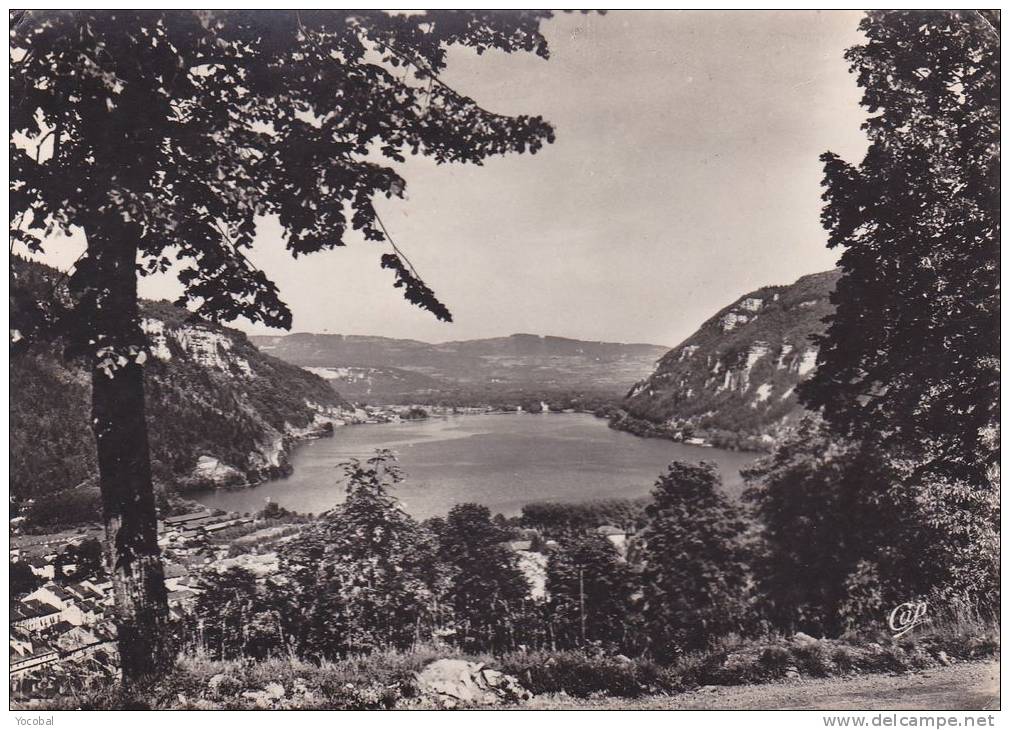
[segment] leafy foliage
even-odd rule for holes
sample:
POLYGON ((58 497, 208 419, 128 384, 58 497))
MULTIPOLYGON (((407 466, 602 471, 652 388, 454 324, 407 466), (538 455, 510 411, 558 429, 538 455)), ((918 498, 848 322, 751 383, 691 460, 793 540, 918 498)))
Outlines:
MULTIPOLYGON (((644 695, 667 695, 707 685, 757 684, 784 679, 792 669, 811 677, 833 676, 845 677, 855 673, 902 673, 942 667, 952 659, 976 660, 999 655, 999 631, 993 624, 969 625, 934 625, 925 637, 897 642, 888 636, 856 637, 803 644, 780 637, 722 642, 703 653, 693 654, 667 668, 644 658, 630 659, 574 650, 509 652, 495 657, 461 655, 514 676, 538 697, 527 709, 548 709, 571 703, 550 695, 563 693, 571 697, 638 697, 644 695)), ((428 644, 407 652, 386 651, 319 665, 288 656, 259 661, 211 659, 204 654, 184 653, 169 676, 149 685, 127 689, 100 682, 72 694, 47 700, 12 692, 12 707, 49 710, 88 709, 262 709, 255 699, 271 686, 279 683, 286 693, 273 707, 293 710, 418 708, 414 676, 433 660, 445 657, 450 649, 428 644)))
POLYGON ((516 626, 525 608, 524 604, 529 592, 529 584, 518 567, 515 555, 501 543, 508 538, 508 534, 492 521, 490 510, 484 506, 469 503, 453 506, 438 533, 439 557, 448 567, 450 581, 446 597, 453 610, 456 628, 455 641, 465 648, 498 650, 516 647, 516 626))
POLYGON ((923 587, 940 582, 942 568, 932 547, 943 537, 924 523, 914 493, 903 486, 886 454, 872 443, 843 441, 816 419, 806 419, 792 437, 744 474, 749 485, 743 497, 754 505, 756 520, 762 527, 762 549, 758 552, 755 568, 764 614, 780 629, 832 636, 846 629, 879 619, 888 608, 923 595, 923 587))
POLYGON ((10 587, 9 591, 12 599, 18 596, 29 593, 41 585, 44 581, 34 574, 27 562, 23 560, 9 562, 9 582, 10 587))
POLYGON ((194 609, 195 629, 200 639, 200 647, 217 659, 247 658, 263 659, 280 650, 284 645, 280 606, 273 601, 269 591, 258 585, 255 574, 241 568, 233 567, 221 573, 210 573, 206 575, 194 609))
POLYGON ((640 658, 633 661, 625 657, 618 658, 599 652, 559 649, 559 650, 507 653, 496 660, 504 672, 516 675, 533 694, 564 693, 572 697, 612 696, 617 697, 637 697, 650 691, 671 689, 665 683, 662 669, 648 659, 640 658))
POLYGON ((828 152, 823 156, 825 175, 823 223, 830 232, 829 246, 843 248, 839 263, 843 272, 832 300, 837 308, 821 341, 818 372, 802 391, 806 404, 822 409, 830 428, 843 437, 875 443, 888 454, 901 482, 921 506, 922 525, 943 531, 943 583, 933 587, 949 596, 991 597, 997 589, 999 416, 1000 217, 999 16, 993 11, 869 12, 859 27, 868 40, 845 54, 864 91, 862 105, 871 113, 865 125, 871 146, 857 167, 828 152))
POLYGON ((703 648, 712 639, 742 627, 748 576, 741 540, 745 526, 738 511, 721 492, 718 472, 713 464, 673 462, 656 483, 652 502, 646 509, 649 521, 642 535, 644 541, 642 577, 643 611, 651 651, 657 659, 668 661, 687 651, 703 648))
MULTIPOLYGON (((546 600, 529 597, 530 587, 502 540, 512 536, 510 522, 479 505, 465 504, 419 525, 403 513, 390 491, 402 477, 388 451, 345 466, 347 502, 282 539, 280 572, 259 582, 240 571, 204 578, 216 594, 198 602, 197 622, 187 628, 186 646, 220 657, 298 657, 326 667, 329 661, 374 657, 381 663, 393 651, 422 651, 439 644, 443 651, 488 652, 525 682, 544 691, 604 692, 633 696, 654 687, 678 688, 700 682, 750 682, 782 677, 794 665, 810 676, 829 676, 855 668, 933 666, 940 644, 911 656, 889 638, 853 653, 837 642, 791 643, 768 637, 768 629, 822 633, 880 632, 879 607, 907 597, 921 574, 935 568, 933 555, 915 556, 908 546, 919 538, 913 514, 904 523, 891 517, 910 506, 899 484, 888 503, 881 502, 876 481, 888 478, 885 463, 863 448, 838 446, 817 422, 806 422, 798 438, 755 469, 750 494, 764 527, 761 550, 749 545, 744 516, 721 493, 713 465, 674 462, 657 482, 636 549, 623 560, 611 543, 591 530, 569 529, 557 545, 540 545, 547 554, 546 600), (880 514, 875 521, 865 518, 874 508, 880 514)), ((961 613, 938 613, 937 622, 971 633, 992 623, 963 603, 961 613)))
POLYGON ((553 502, 532 502, 523 505, 520 520, 523 526, 537 529, 551 537, 572 534, 580 534, 603 525, 614 525, 633 531, 644 524, 645 514, 648 498, 638 499, 612 499, 588 501, 575 503, 553 502))
POLYGON ((594 643, 627 651, 638 637, 633 616, 631 597, 636 585, 630 566, 622 560, 616 549, 605 537, 592 533, 563 541, 559 547, 550 553, 547 571, 547 591, 549 596, 555 645, 564 649, 594 643))
MULTIPOLYGON (((251 246, 258 217, 271 214, 280 220, 287 249, 296 256, 343 245, 348 229, 358 230, 367 240, 386 240, 371 198, 403 196, 406 181, 378 160, 403 162, 407 153, 431 156, 438 162, 479 162, 491 155, 538 150, 554 138, 551 126, 539 117, 494 115, 441 81, 450 45, 549 55, 538 26, 549 12, 440 11, 393 15, 376 11, 21 11, 12 15, 11 131, 41 143, 53 141, 47 157, 15 144, 11 148, 12 179, 11 214, 18 240, 36 250, 49 231, 81 227, 91 235, 111 216, 138 233, 144 272, 166 271, 169 250, 191 263, 179 276, 186 287, 180 302, 194 302, 201 317, 229 320, 239 317, 287 328, 291 317, 274 284, 241 253, 251 246)), ((408 299, 445 319, 449 313, 391 253, 382 265, 395 267, 408 299)), ((86 278, 91 270, 84 260, 76 276, 86 278)))
POLYGON ((452 322, 452 316, 448 309, 436 298, 433 291, 417 276, 415 271, 405 263, 398 254, 382 254, 381 261, 382 268, 392 269, 396 276, 394 287, 403 289, 405 299, 414 304, 433 313, 441 321, 452 322))
POLYGON ((389 490, 403 478, 390 453, 381 451, 363 463, 353 460, 345 465, 347 499, 306 530, 281 552, 282 570, 289 580, 279 589, 290 603, 286 613, 287 633, 294 638, 296 649, 304 656, 319 659, 364 653, 383 647, 406 648, 431 630, 436 611, 434 603, 442 577, 435 563, 436 544, 400 506, 389 490))
POLYGON ((74 583, 84 580, 103 580, 106 576, 106 570, 102 545, 97 539, 88 538, 75 545, 70 545, 61 553, 57 557, 57 575, 60 576, 59 564, 74 565, 75 569, 71 577, 74 583))

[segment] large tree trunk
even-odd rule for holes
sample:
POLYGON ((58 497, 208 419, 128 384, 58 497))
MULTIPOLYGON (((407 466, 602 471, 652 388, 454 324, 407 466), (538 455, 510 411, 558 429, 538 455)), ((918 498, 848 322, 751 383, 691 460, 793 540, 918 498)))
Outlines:
POLYGON ((128 231, 118 230, 110 237, 107 230, 88 231, 89 330, 93 331, 92 407, 109 562, 113 578, 117 630, 123 680, 127 683, 164 672, 172 661, 167 642, 168 609, 164 573, 157 541, 157 520, 152 481, 145 411, 143 338, 139 324, 136 262, 137 248, 128 231))

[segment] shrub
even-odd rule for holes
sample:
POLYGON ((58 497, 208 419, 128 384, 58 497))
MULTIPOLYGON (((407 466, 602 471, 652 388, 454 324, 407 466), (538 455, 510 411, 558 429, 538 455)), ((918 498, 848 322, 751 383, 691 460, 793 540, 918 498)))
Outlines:
POLYGON ((617 697, 637 697, 652 690, 666 689, 662 670, 652 662, 643 659, 633 660, 600 655, 595 656, 581 651, 508 653, 494 662, 503 672, 513 675, 528 689, 535 694, 562 693, 578 697, 605 695, 617 697))
POLYGON ((778 645, 775 645, 764 648, 760 655, 758 660, 760 665, 769 676, 776 677, 785 676, 787 670, 792 664, 792 656, 787 647, 778 645))
POLYGON ((771 636, 759 641, 727 636, 706 650, 683 655, 676 664, 664 668, 646 659, 611 656, 589 650, 510 652, 498 657, 454 655, 451 648, 424 645, 409 652, 385 650, 340 660, 314 663, 281 656, 258 661, 243 659, 216 661, 201 653, 181 656, 174 671, 150 686, 140 686, 126 692, 110 679, 87 683, 72 692, 44 703, 43 709, 250 709, 264 706, 256 702, 274 682, 284 688, 283 697, 271 701, 270 706, 285 709, 369 709, 419 706, 414 676, 433 660, 453 656, 479 661, 516 677, 525 688, 536 694, 566 694, 577 697, 603 696, 626 697, 684 691, 703 685, 755 684, 785 678, 793 668, 804 676, 836 676, 853 672, 901 672, 935 666, 959 658, 988 656, 999 650, 998 626, 977 626, 974 633, 964 633, 971 622, 966 619, 957 627, 936 625, 929 634, 909 640, 867 635, 839 640, 803 640, 771 636))
POLYGON ((804 675, 814 677, 825 677, 832 676, 835 672, 836 666, 832 658, 832 649, 830 643, 823 641, 800 645, 793 648, 791 653, 797 670, 804 675))

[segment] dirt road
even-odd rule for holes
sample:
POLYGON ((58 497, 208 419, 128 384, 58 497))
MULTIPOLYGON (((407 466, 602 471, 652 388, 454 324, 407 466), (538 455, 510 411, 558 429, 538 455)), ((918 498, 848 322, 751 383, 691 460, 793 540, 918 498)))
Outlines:
POLYGON ((649 710, 716 709, 763 710, 775 709, 805 710, 994 710, 1000 707, 999 682, 999 659, 968 663, 902 675, 873 675, 851 678, 792 680, 762 685, 727 687, 707 687, 677 696, 622 699, 579 700, 567 697, 547 696, 534 698, 522 709, 606 709, 649 710))

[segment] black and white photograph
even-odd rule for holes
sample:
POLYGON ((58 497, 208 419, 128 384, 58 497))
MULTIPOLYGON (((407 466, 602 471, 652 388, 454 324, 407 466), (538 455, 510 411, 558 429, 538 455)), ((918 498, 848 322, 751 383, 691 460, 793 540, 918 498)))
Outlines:
MULTIPOLYGON (((1000 700, 1000 10, 766 10, 316 9, 9 9, 9 721, 16 726, 136 727, 132 711, 192 711, 198 727, 218 727, 214 711, 442 711, 482 711, 523 721, 560 711, 656 711, 635 719, 687 727, 776 720, 767 727, 996 727, 1000 700)), ((299 713, 297 725, 333 727, 334 715, 299 713)))

